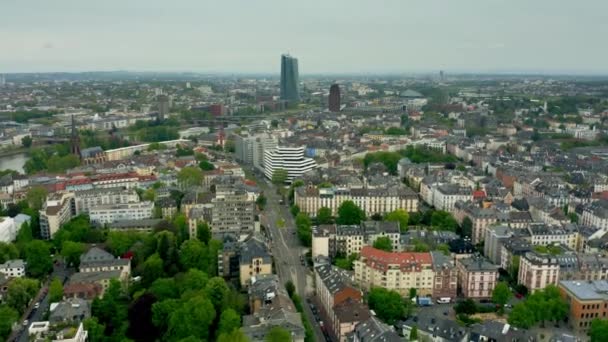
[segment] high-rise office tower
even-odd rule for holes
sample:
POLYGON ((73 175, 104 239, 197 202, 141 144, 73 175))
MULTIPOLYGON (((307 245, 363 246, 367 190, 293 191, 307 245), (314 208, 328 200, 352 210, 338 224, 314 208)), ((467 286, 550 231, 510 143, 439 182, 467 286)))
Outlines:
POLYGON ((339 112, 340 110, 341 103, 340 102, 340 89, 338 84, 334 84, 330 87, 328 103, 329 105, 329 110, 333 112, 339 112))
POLYGON ((443 70, 440 70, 439 75, 440 81, 444 81, 445 79, 445 74, 443 70))
POLYGON ((280 96, 282 100, 294 102, 298 102, 300 98, 299 95, 299 78, 298 63, 298 59, 285 54, 281 56, 281 69, 280 92, 280 96))
POLYGON ((158 108, 157 121, 161 121, 164 120, 169 113, 170 105, 170 100, 168 96, 166 95, 162 95, 162 94, 157 96, 157 104, 158 108))

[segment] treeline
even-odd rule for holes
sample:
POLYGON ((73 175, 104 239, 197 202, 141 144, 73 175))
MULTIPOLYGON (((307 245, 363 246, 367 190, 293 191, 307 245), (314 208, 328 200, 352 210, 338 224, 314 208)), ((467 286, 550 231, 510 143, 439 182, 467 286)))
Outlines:
POLYGON ((160 122, 156 121, 142 121, 138 120, 135 124, 129 127, 129 129, 140 142, 156 142, 179 139, 179 135, 178 131, 179 123, 175 118, 168 118, 160 122))
POLYGON ((18 111, 3 113, 2 118, 20 123, 25 123, 32 119, 45 118, 49 118, 56 114, 60 113, 59 111, 51 110, 46 111, 36 110, 16 110, 18 111))
POLYGON ((412 163, 453 163, 458 161, 458 158, 452 155, 442 153, 428 148, 409 146, 407 148, 398 152, 384 152, 384 151, 366 154, 363 160, 365 168, 374 163, 383 163, 390 174, 397 175, 397 166, 400 159, 406 156, 412 163))
POLYGON ((58 144, 51 148, 38 148, 32 149, 29 153, 29 158, 24 165, 24 169, 27 174, 32 174, 41 171, 46 171, 54 173, 63 173, 67 170, 80 165, 80 161, 79 157, 70 153, 69 146, 66 144, 58 144))

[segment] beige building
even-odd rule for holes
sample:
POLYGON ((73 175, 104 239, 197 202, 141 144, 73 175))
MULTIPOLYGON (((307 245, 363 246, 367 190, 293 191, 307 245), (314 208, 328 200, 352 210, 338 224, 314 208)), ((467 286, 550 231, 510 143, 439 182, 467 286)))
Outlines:
POLYGON ((240 249, 239 268, 239 272, 240 282, 242 287, 247 287, 252 277, 260 275, 265 275, 272 274, 272 260, 263 242, 254 237, 252 237, 243 243, 240 249))
POLYGON ((373 287, 381 287, 397 291, 403 296, 408 296, 410 288, 416 288, 419 295, 433 295, 435 273, 433 269, 432 257, 430 253, 392 252, 387 252, 367 246, 362 248, 360 259, 354 262, 355 276, 355 282, 368 291, 373 287))
POLYGON ((40 217, 40 225, 41 237, 44 239, 51 239, 63 224, 69 221, 76 214, 76 210, 74 198, 74 194, 70 192, 57 192, 49 195, 47 198, 43 208, 39 211, 40 217))
POLYGON ((472 203, 459 202, 454 205, 454 217, 461 225, 465 217, 470 218, 472 225, 472 233, 471 239, 474 244, 484 241, 487 228, 497 222, 498 214, 496 209, 492 208, 482 208, 472 203))
POLYGON ((498 280, 498 266, 481 257, 471 257, 457 260, 458 280, 458 286, 462 295, 467 298, 490 298, 498 280))
POLYGON ((418 197, 416 193, 407 186, 383 188, 317 188, 312 186, 304 187, 296 188, 294 203, 299 206, 300 210, 310 215, 315 216, 320 208, 325 207, 331 209, 333 215, 337 215, 337 210, 344 201, 352 201, 364 211, 368 217, 374 214, 385 214, 393 211, 397 209, 402 209, 412 213, 418 211, 418 197))
POLYGON ((555 258, 547 254, 541 254, 534 252, 528 252, 520 257, 520 263, 518 277, 518 283, 526 286, 531 293, 543 289, 548 285, 557 285, 559 280, 560 266, 559 261, 555 258))
POLYGON ((573 250, 576 250, 579 234, 577 228, 571 224, 559 225, 550 225, 543 223, 533 223, 527 228, 530 234, 530 243, 533 245, 555 245, 562 244, 573 250))
POLYGON ((79 271, 82 273, 116 271, 120 271, 120 279, 124 281, 129 279, 131 272, 131 266, 130 259, 122 258, 117 258, 109 252, 97 247, 93 247, 80 257, 79 271))
POLYGON ((608 200, 598 200, 585 205, 581 219, 581 224, 591 226, 600 229, 605 232, 608 231, 608 200))

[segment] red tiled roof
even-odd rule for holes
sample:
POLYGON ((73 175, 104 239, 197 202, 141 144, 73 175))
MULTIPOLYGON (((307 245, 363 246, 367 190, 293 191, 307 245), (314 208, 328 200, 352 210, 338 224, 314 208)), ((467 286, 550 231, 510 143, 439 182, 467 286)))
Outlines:
POLYGON ((367 266, 386 272, 391 265, 398 265, 402 272, 418 272, 425 266, 431 267, 432 263, 432 258, 430 253, 400 252, 387 252, 368 246, 364 246, 361 251, 361 258, 364 259, 367 266))
POLYGON ((136 173, 132 172, 128 173, 114 174, 99 174, 93 177, 92 180, 94 181, 98 181, 115 180, 122 179, 137 178, 138 176, 136 173))
POLYGON ((66 186, 80 185, 85 184, 90 184, 91 182, 92 181, 88 178, 73 178, 67 181, 66 182, 66 186))
POLYGON ((475 190, 477 191, 473 191, 473 197, 474 199, 478 199, 485 198, 486 196, 485 192, 482 190, 475 190))

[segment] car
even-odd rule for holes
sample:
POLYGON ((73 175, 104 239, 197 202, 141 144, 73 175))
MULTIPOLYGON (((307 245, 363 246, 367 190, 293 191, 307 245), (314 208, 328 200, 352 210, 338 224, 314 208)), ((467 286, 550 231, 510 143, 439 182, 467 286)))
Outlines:
POLYGON ((516 293, 515 296, 517 299, 522 299, 524 296, 520 293, 516 293))
POLYGON ((448 311, 444 311, 443 314, 444 316, 448 316, 448 311))
POLYGON ((29 324, 29 319, 28 321, 27 319, 23 321, 23 326, 27 327, 29 324))
POLYGON ((40 305, 40 304, 38 301, 34 306, 35 309, 39 309, 40 305))

